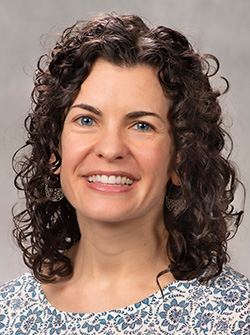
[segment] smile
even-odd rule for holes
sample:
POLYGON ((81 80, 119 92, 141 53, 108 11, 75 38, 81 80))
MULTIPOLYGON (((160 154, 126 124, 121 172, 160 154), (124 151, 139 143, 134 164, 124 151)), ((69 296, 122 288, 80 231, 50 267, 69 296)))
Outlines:
POLYGON ((109 176, 105 175, 101 175, 97 174, 97 175, 88 176, 87 179, 89 183, 97 183, 109 185, 120 186, 130 186, 133 184, 134 180, 125 176, 115 176, 113 175, 109 176))

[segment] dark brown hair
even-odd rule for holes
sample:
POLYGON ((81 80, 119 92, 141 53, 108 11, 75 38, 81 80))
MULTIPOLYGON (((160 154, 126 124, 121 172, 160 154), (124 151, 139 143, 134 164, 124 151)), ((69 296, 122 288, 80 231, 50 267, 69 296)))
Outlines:
POLYGON ((52 173, 61 165, 61 159, 58 149, 59 141, 65 117, 69 108, 78 94, 80 86, 90 73, 93 65, 99 57, 119 66, 132 66, 138 64, 147 64, 158 69, 158 78, 166 95, 172 99, 172 106, 169 112, 178 160, 175 167, 180 179, 181 187, 169 187, 174 192, 170 195, 178 200, 177 210, 171 211, 163 208, 166 228, 169 234, 166 250, 171 260, 170 269, 176 279, 188 279, 197 278, 206 281, 221 272, 223 264, 228 261, 227 240, 236 231, 240 221, 242 212, 235 212, 231 204, 233 200, 237 182, 235 170, 229 161, 225 151, 226 138, 231 138, 222 127, 221 108, 217 99, 221 93, 210 86, 209 77, 218 70, 219 64, 214 56, 202 56, 195 52, 185 37, 177 31, 161 26, 149 29, 139 16, 110 14, 87 21, 80 21, 65 30, 53 49, 39 59, 34 81, 35 86, 32 95, 33 105, 32 110, 24 122, 29 136, 26 144, 20 149, 26 149, 26 154, 18 158, 17 154, 20 150, 14 155, 13 164, 16 171, 15 186, 25 192, 26 208, 14 216, 15 227, 14 235, 22 251, 25 263, 31 269, 38 280, 46 282, 54 281, 56 275, 67 276, 72 273, 72 265, 64 253, 81 238, 75 211, 66 198, 56 203, 50 201, 44 190, 46 184, 53 188, 60 186, 60 182, 52 173), (209 58, 216 64, 212 74, 209 58), (49 270, 45 275, 43 271, 45 264, 49 270), (51 162, 51 156, 56 159, 51 162))

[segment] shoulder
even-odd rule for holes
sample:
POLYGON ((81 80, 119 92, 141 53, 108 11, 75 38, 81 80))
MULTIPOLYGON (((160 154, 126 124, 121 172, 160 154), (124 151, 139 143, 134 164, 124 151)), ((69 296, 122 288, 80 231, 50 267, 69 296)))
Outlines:
POLYGON ((187 281, 176 281, 164 289, 164 300, 158 305, 159 317, 160 322, 169 330, 175 330, 180 334, 196 334, 227 335, 232 334, 239 335, 248 334, 250 325, 250 283, 247 278, 231 268, 230 266, 225 266, 221 274, 214 278, 207 284, 201 284, 198 279, 187 281))
POLYGON ((249 296, 250 290, 250 282, 248 278, 235 270, 231 267, 227 265, 223 267, 223 269, 222 273, 218 276, 211 280, 209 287, 215 291, 216 293, 219 291, 224 292, 229 290, 232 289, 238 290, 238 291, 247 293, 249 296))
POLYGON ((2 305, 4 301, 8 300, 16 296, 22 296, 22 295, 27 289, 27 284, 32 285, 30 286, 35 286, 36 282, 32 276, 31 273, 28 272, 16 279, 10 281, 0 286, 0 304, 2 305))
POLYGON ((12 327, 17 327, 21 320, 25 320, 29 314, 32 309, 36 309, 39 305, 39 295, 40 285, 33 277, 30 273, 26 273, 19 278, 10 281, 0 286, 0 334, 1 330, 12 329, 12 327))
POLYGON ((245 310, 250 312, 250 283, 248 279, 243 275, 233 269, 229 266, 225 266, 221 274, 217 277, 213 279, 208 287, 212 293, 213 299, 219 303, 221 310, 234 311, 238 313, 241 311, 242 312, 245 310))
POLYGON ((218 299, 221 310, 225 310, 232 311, 236 310, 238 311, 246 307, 250 310, 250 283, 248 279, 243 275, 233 269, 229 266, 225 266, 222 272, 219 276, 215 277, 207 287, 208 292, 211 294, 211 299, 217 301, 218 299))
POLYGON ((210 322, 210 325, 214 325, 218 334, 223 333, 231 333, 239 335, 241 334, 245 334, 250 325, 250 282, 246 277, 229 266, 224 266, 222 273, 213 279, 211 281, 208 285, 200 285, 202 295, 197 302, 197 310, 196 317, 200 325, 206 320, 210 322))

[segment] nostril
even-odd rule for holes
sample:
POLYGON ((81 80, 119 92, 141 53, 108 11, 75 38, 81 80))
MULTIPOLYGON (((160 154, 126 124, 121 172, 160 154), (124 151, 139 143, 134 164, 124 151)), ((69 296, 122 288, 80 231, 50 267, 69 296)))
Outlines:
POLYGON ((124 157, 127 153, 127 147, 120 137, 116 138, 108 136, 105 137, 100 141, 96 144, 94 149, 95 153, 99 158, 103 158, 107 160, 107 161, 120 160, 124 158, 124 157))

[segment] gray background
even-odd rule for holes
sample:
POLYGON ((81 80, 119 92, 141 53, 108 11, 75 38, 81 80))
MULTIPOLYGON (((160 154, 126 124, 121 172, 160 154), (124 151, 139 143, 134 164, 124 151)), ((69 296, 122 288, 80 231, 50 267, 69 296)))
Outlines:
MULTIPOLYGON (((11 167, 11 157, 13 153, 24 141, 23 120, 30 106, 30 94, 32 87, 32 75, 37 59, 43 52, 40 41, 44 42, 48 38, 42 36, 49 32, 60 33, 63 29, 77 20, 89 18, 101 12, 133 13, 138 14, 146 18, 154 25, 166 25, 184 32, 196 48, 204 53, 213 53, 219 58, 221 65, 219 75, 224 76, 230 81, 231 87, 229 94, 221 99, 227 118, 227 124, 232 125, 230 131, 234 138, 235 143, 233 157, 239 168, 241 177, 249 193, 250 186, 249 175, 250 169, 249 137, 250 115, 249 111, 250 63, 250 22, 249 18, 250 8, 250 1, 246 0, 156 0, 152 1, 142 0, 133 1, 97 0, 42 0, 0 0, 0 31, 1 37, 0 68, 0 111, 1 115, 0 130, 0 150, 1 154, 0 177, 0 192, 1 198, 0 209, 0 284, 21 274, 26 269, 22 262, 21 256, 11 237, 12 222, 11 217, 11 207, 18 201, 17 193, 13 186, 13 173, 11 167)), ((231 264, 238 270, 250 278, 250 265, 249 260, 250 252, 249 199, 247 198, 244 220, 236 237, 229 245, 229 250, 232 257, 231 264)))

